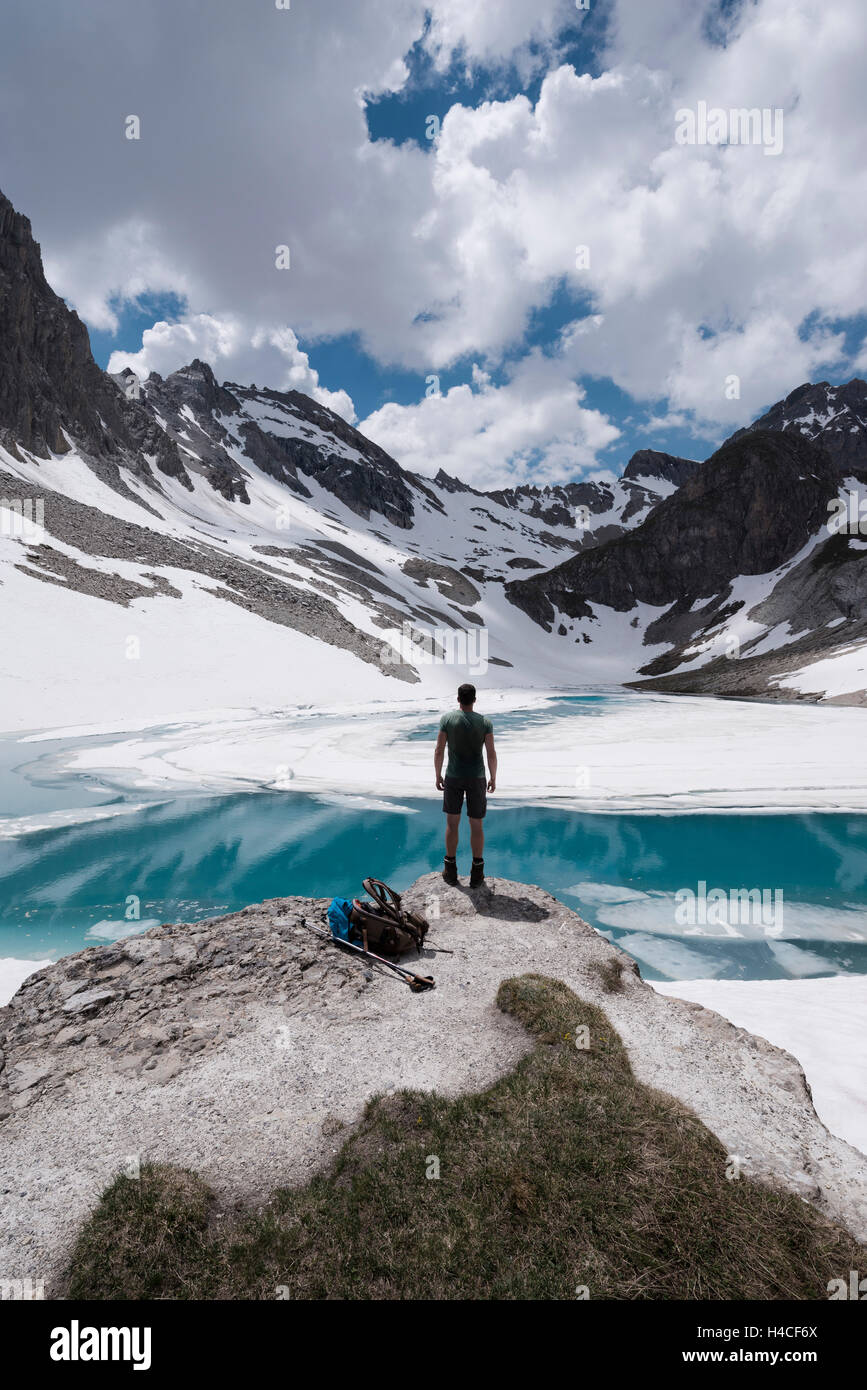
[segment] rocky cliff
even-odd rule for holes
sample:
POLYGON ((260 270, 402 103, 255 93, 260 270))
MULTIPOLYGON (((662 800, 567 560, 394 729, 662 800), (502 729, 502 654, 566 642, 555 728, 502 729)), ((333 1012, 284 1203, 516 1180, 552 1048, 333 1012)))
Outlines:
POLYGON ((828 456, 807 441, 779 434, 751 432, 738 441, 726 445, 700 466, 675 494, 663 501, 634 535, 620 537, 591 552, 573 557, 546 574, 513 581, 506 591, 514 603, 550 629, 556 609, 572 617, 590 615, 589 603, 598 603, 626 613, 638 602, 658 606, 677 604, 688 609, 696 599, 719 593, 739 575, 764 574, 775 569, 795 553, 828 519, 828 501, 837 494, 838 476, 828 456))
MULTIPOLYGON (((124 393, 93 361, 86 327, 49 286, 43 272, 40 249, 33 238, 30 223, 0 192, 0 440, 15 452, 18 445, 39 456, 66 452, 77 444, 100 461, 112 459, 138 473, 151 474, 145 455, 151 454, 163 473, 186 480, 180 456, 152 416, 124 393)), ((116 468, 106 469, 113 483, 117 482, 116 468)))

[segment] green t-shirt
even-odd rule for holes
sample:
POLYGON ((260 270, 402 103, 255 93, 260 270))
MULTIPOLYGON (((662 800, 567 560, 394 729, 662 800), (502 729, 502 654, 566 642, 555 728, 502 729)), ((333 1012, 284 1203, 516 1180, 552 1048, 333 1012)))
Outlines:
POLYGON ((493 732, 490 719, 473 711, 458 710, 442 715, 439 727, 447 736, 449 757, 445 775, 450 777, 469 778, 486 776, 482 752, 486 735, 493 732))

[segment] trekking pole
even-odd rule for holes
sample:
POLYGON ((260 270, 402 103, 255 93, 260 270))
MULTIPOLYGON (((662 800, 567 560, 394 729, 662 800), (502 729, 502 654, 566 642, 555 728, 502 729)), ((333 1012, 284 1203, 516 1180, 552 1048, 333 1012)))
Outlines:
POLYGON ((414 992, 422 992, 435 987, 435 980, 431 977, 425 977, 393 963, 344 939, 335 937, 329 932, 307 923, 305 919, 301 919, 300 924, 310 931, 337 945, 347 947, 362 957, 376 962, 397 974, 410 988, 414 992))

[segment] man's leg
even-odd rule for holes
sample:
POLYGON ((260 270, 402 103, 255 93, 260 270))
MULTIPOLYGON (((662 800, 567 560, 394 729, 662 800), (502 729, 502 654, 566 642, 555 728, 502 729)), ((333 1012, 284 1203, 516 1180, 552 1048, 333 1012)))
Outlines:
POLYGON ((445 853, 448 858, 455 858, 457 851, 459 840, 460 813, 455 814, 447 814, 446 821, 447 819, 445 838, 445 853))
MULTIPOLYGON (((482 819, 470 818, 469 822, 470 828, 471 848, 474 859, 481 860, 484 856, 484 823, 482 819)), ((455 845, 457 845, 457 836, 455 840, 455 845)))
POLYGON ((446 815, 445 856, 442 876, 447 884, 454 886, 458 884, 456 857, 459 835, 459 827, 464 795, 461 783, 447 776, 444 780, 443 810, 446 815))
POLYGON ((470 822, 471 840, 473 858, 469 883, 470 888, 480 888, 485 882, 484 868, 484 841, 483 822, 481 818, 471 818, 470 822))
POLYGON ((470 831, 473 859, 469 884, 470 888, 478 888, 484 884, 484 838, 483 819, 486 813, 486 783, 484 777, 479 777, 468 786, 467 797, 467 809, 470 826, 470 831))
POLYGON ((459 836, 460 812, 454 813, 447 812, 447 819, 445 839, 445 856, 442 876, 447 884, 454 886, 458 884, 458 879, 456 858, 459 836))

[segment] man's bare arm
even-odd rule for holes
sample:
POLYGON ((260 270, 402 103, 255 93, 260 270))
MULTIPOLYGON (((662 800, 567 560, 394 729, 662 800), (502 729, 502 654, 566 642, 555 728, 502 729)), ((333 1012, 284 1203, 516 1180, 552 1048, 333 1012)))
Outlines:
POLYGON ((445 751, 447 744, 447 736, 445 732, 440 730, 438 734, 434 755, 434 765, 437 790, 444 790, 444 785, 442 775, 442 770, 445 751))
POLYGON ((496 789, 496 779, 498 762, 495 747, 493 733, 488 733, 485 738, 485 747, 487 758, 489 778, 487 790, 493 793, 496 789))

